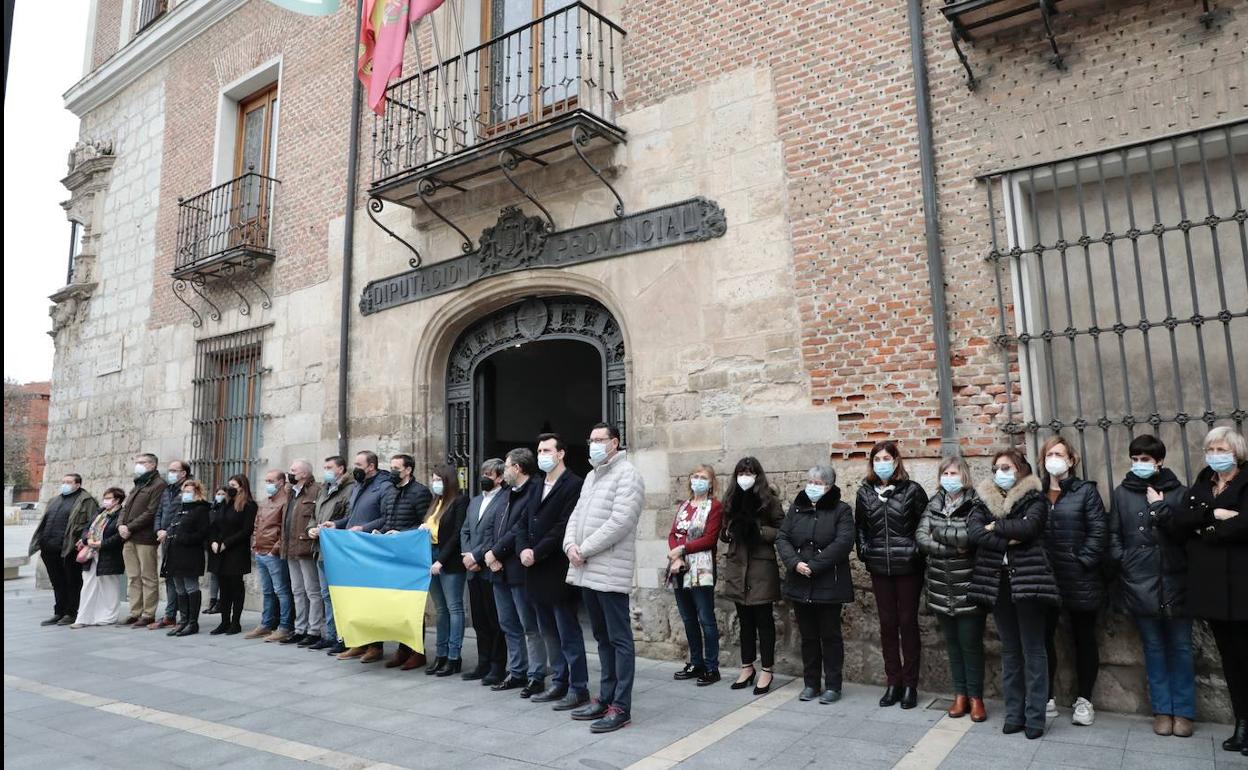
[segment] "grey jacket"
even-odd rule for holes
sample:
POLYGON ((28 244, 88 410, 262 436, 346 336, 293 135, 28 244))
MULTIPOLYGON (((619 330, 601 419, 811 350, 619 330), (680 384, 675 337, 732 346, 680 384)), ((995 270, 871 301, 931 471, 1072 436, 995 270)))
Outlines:
POLYGON ((641 475, 629 461, 623 450, 590 472, 584 482, 578 502, 570 517, 563 541, 564 553, 575 544, 586 562, 581 566, 570 565, 566 580, 569 584, 601 592, 630 593, 633 587, 636 558, 636 530, 644 502, 645 489, 641 475))
POLYGON ((484 554, 489 550, 495 539, 495 522, 500 518, 499 513, 506 510, 509 497, 505 488, 496 492, 484 515, 480 515, 480 510, 485 498, 485 494, 478 494, 469 501, 466 516, 461 530, 460 541, 460 549, 462 553, 472 553, 474 560, 483 568, 478 572, 468 572, 468 579, 482 578, 488 582, 496 582, 497 576, 485 566, 484 554))

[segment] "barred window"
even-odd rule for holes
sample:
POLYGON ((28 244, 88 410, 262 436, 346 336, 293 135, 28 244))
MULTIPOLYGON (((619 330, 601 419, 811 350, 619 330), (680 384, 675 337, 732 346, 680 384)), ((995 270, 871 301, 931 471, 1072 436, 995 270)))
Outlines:
POLYGON ((255 484, 254 475, 260 464, 259 451, 262 441, 261 389, 262 377, 268 370, 261 366, 261 349, 264 327, 203 340, 197 343, 192 422, 192 466, 197 477, 211 488, 224 483, 231 475, 244 474, 255 484))

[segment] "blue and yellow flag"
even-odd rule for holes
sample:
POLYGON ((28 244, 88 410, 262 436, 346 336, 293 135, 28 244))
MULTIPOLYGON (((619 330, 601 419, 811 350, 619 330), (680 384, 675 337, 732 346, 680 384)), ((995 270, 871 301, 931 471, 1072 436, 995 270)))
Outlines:
POLYGON ((354 647, 380 641, 397 641, 423 653, 423 625, 432 558, 430 532, 423 530, 414 530, 388 535, 330 529, 322 529, 319 536, 337 631, 347 646, 354 647))

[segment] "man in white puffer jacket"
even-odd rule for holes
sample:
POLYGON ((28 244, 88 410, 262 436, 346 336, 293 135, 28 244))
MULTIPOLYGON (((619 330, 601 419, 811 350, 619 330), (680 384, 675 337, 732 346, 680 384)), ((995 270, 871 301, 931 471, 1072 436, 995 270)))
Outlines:
POLYGON ((594 468, 585 479, 578 502, 569 519, 562 546, 570 561, 566 582, 581 589, 598 648, 601 670, 600 694, 598 699, 570 714, 574 720, 592 721, 591 732, 611 732, 629 724, 635 667, 635 656, 629 600, 634 581, 635 561, 635 534, 644 501, 644 484, 641 476, 620 448, 620 434, 615 426, 600 422, 590 433, 590 461, 594 468))

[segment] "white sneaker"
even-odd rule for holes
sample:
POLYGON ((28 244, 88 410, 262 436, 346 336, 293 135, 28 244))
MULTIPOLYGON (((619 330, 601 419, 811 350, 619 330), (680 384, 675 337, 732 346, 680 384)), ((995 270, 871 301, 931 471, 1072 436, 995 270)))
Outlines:
POLYGON ((1045 712, 1046 719, 1055 719, 1058 715, 1058 709, 1056 705, 1055 699, 1049 699, 1047 702, 1045 712))
POLYGON ((1093 724, 1095 719, 1095 712, 1092 704, 1084 698, 1079 697, 1073 705, 1074 711, 1072 719, 1072 724, 1082 726, 1089 726, 1093 724))

